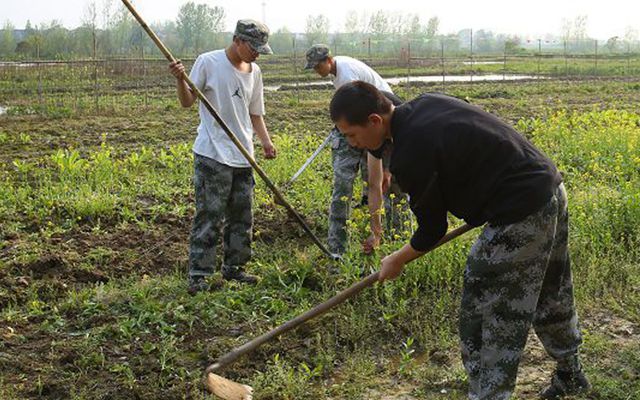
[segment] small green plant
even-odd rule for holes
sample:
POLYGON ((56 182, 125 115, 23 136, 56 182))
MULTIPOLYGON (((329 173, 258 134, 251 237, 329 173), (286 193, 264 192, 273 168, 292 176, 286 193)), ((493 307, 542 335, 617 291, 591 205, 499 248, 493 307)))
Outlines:
POLYGON ((32 143, 32 139, 30 135, 25 133, 20 133, 19 136, 19 142, 23 144, 28 144, 32 143))
POLYGON ((412 356, 415 351, 413 347, 414 343, 414 339, 412 337, 408 337, 402 344, 400 360, 398 369, 401 375, 405 375, 409 374, 411 369, 411 365, 413 358, 412 356))

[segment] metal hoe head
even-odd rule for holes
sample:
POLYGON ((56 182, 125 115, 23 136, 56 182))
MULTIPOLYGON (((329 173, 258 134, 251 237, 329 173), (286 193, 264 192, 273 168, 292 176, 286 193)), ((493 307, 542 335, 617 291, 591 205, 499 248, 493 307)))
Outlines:
POLYGON ((253 400, 253 388, 249 386, 232 381, 215 374, 209 372, 204 380, 208 390, 216 396, 225 400, 253 400))

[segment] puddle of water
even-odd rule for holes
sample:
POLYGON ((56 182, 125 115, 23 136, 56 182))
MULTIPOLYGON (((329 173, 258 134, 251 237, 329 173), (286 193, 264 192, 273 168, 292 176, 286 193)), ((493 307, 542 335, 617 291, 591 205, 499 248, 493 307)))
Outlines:
POLYGON ((470 61, 466 61, 462 63, 465 65, 493 65, 502 64, 505 62, 501 61, 476 61, 472 62, 470 61))
MULTIPOLYGON (((449 75, 451 76, 444 75, 445 82, 490 81, 515 80, 533 79, 537 78, 535 76, 525 75, 477 75, 473 76, 467 75, 449 75)), ((408 77, 389 78, 385 80, 391 84, 396 84, 410 82, 443 82, 443 76, 418 76, 416 77, 408 77)))
MULTIPOLYGON (((477 75, 473 76, 467 75, 444 75, 444 82, 467 82, 472 81, 476 82, 483 81, 508 81, 532 79, 541 78, 530 75, 509 75, 496 74, 492 75, 477 75)), ((394 85, 410 82, 443 82, 443 75, 432 75, 430 76, 418 76, 406 77, 384 78, 387 83, 394 85)), ((331 81, 312 81, 301 83, 299 84, 300 88, 308 88, 314 86, 332 85, 331 81)), ((290 84, 265 86, 263 90, 270 91, 275 91, 279 90, 284 86, 288 89, 295 89, 295 83, 288 83, 290 84)))

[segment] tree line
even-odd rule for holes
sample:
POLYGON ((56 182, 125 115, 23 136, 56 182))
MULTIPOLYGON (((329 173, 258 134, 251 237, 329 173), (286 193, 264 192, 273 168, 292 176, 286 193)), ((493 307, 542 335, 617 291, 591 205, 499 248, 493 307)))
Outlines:
MULTIPOLYGON (((595 43, 587 34, 587 16, 579 16, 574 19, 563 20, 560 34, 531 39, 515 35, 497 34, 489 30, 476 30, 464 29, 452 34, 441 34, 440 21, 436 15, 423 22, 418 14, 377 10, 372 12, 351 10, 347 12, 343 26, 332 26, 328 17, 323 14, 306 16, 305 32, 293 33, 285 26, 272 32, 270 43, 276 54, 301 54, 312 43, 327 43, 336 53, 377 55, 409 57, 419 55, 433 56, 445 52, 449 54, 473 52, 477 54, 517 53, 540 50, 543 44, 547 51, 578 51, 589 52, 595 43)), ((28 20, 24 29, 19 30, 7 20, 0 31, 0 58, 7 60, 34 59, 63 59, 159 56, 157 50, 124 6, 111 0, 91 0, 86 4, 81 25, 73 29, 65 28, 60 21, 54 20, 34 26, 28 20)), ((150 24, 168 46, 183 57, 193 56, 207 50, 224 47, 232 35, 227 29, 227 16, 224 7, 190 1, 182 5, 176 19, 150 24)), ((638 39, 638 30, 628 27, 623 37, 611 37, 603 44, 604 50, 613 53, 636 50, 638 39)))

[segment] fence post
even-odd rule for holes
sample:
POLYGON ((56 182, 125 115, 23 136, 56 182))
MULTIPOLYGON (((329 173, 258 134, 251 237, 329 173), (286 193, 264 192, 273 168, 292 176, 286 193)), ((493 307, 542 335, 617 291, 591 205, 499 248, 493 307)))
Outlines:
POLYGON ((568 41, 564 40, 564 50, 565 68, 565 77, 568 78, 568 61, 567 46, 567 42, 568 41))
POLYGON ((506 81, 506 74, 507 56, 507 41, 505 41, 504 45, 503 64, 503 81, 506 81))
POLYGON ((292 40, 293 48, 293 70, 295 78, 296 95, 298 103, 300 103, 299 81, 299 79, 297 71, 297 64, 296 43, 296 37, 294 32, 292 40))
POLYGON ((411 65, 411 42, 412 41, 408 40, 407 51, 407 88, 410 88, 411 65))
POLYGON ((445 67, 444 46, 444 40, 441 40, 441 54, 442 74, 442 80, 443 94, 446 90, 445 78, 446 74, 445 67))
POLYGON ((470 29, 470 82, 473 82, 474 68, 473 70, 474 65, 474 61, 473 56, 474 56, 473 49, 473 29, 470 29))
POLYGON ((538 41, 538 48, 537 67, 537 79, 538 83, 539 83, 541 72, 541 39, 537 39, 538 41))
POLYGON ((630 48, 630 42, 628 42, 627 45, 627 75, 630 75, 630 61, 631 57, 630 48))
POLYGON ((38 95, 40 107, 40 113, 44 113, 44 99, 43 95, 42 72, 42 65, 40 61, 40 36, 36 43, 36 54, 38 73, 38 95))
POLYGON ((595 48, 595 52, 594 69, 594 76, 597 76, 598 62, 598 40, 596 39, 594 39, 595 48))
POLYGON ((98 68, 97 53, 97 49, 95 37, 95 33, 94 32, 93 49, 93 55, 92 53, 94 70, 93 72, 94 84, 94 108, 97 115, 99 109, 98 88, 98 68))
POLYGON ((146 109, 148 106, 148 90, 146 79, 146 69, 145 58, 144 45, 145 44, 141 43, 142 73, 142 77, 144 96, 144 104, 146 109))

